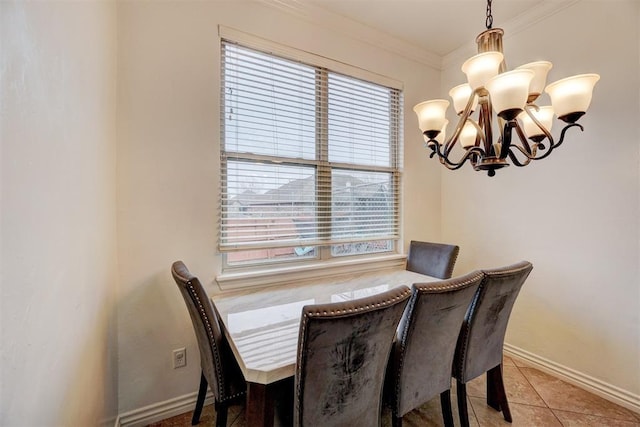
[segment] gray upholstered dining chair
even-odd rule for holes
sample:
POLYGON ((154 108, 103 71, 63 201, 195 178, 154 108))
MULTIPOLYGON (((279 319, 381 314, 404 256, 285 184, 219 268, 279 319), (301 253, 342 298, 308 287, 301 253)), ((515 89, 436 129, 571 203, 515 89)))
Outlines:
POLYGON ((484 277, 482 272, 476 271, 466 275, 447 280, 412 285, 412 294, 399 325, 391 356, 388 383, 390 387, 390 394, 393 422, 394 427, 400 427, 404 415, 440 394, 444 422, 444 426, 453 426, 450 395, 452 366, 459 331, 470 303, 484 277))
POLYGON ((196 336, 200 353, 201 377, 197 400, 192 419, 192 425, 198 425, 208 386, 210 387, 215 398, 216 422, 217 427, 226 426, 228 405, 243 402, 246 394, 246 382, 226 340, 222 333, 218 317, 212 302, 197 277, 192 275, 182 261, 177 261, 172 264, 171 273, 183 297, 188 309, 196 336))
POLYGON ((405 285, 377 295, 345 302, 310 305, 303 307, 300 325, 294 389, 294 426, 379 426, 381 422, 382 394, 385 372, 396 329, 411 292, 405 285))
POLYGON ((466 392, 466 383, 487 372, 487 404, 502 413, 507 422, 512 421, 503 380, 502 367, 504 338, 508 322, 513 306, 521 288, 533 268, 532 264, 524 260, 515 264, 501 268, 483 271, 485 276, 472 301, 461 328, 454 359, 453 375, 456 379, 457 399, 461 426, 469 426, 466 392))
POLYGON ((434 277, 442 279, 448 279, 452 277, 454 267, 459 251, 459 247, 455 245, 427 242, 415 241, 411 241, 407 258, 407 270, 434 277))

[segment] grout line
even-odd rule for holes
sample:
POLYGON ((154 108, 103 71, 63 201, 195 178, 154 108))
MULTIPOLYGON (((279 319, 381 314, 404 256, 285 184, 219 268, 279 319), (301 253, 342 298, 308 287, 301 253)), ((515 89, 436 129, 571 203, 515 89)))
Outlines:
POLYGON ((467 394, 468 406, 470 406, 472 412, 478 426, 482 427, 480 423, 480 421, 477 415, 471 399, 467 394))
POLYGON ((559 418, 555 413, 553 409, 551 408, 549 408, 549 409, 553 415, 559 423, 560 425, 565 426, 565 425, 559 418))
MULTIPOLYGON (((547 409, 549 410, 560 425, 564 426, 564 424, 558 417, 553 410, 546 401, 540 394, 536 388, 529 380, 529 379, 521 369, 521 367, 516 364, 513 358, 511 358, 512 361, 514 365, 525 380, 530 386, 538 396, 544 404, 547 409)), ((534 405, 528 405, 531 406, 536 406, 534 405)))
POLYGON ((520 368, 521 367, 517 367, 519 371, 534 391, 543 402, 548 409, 552 409, 541 394, 540 394, 536 388, 531 382, 527 376, 520 368))
MULTIPOLYGON (((639 422, 637 421, 623 420, 625 419, 606 417, 601 415, 579 412, 571 410, 567 410, 558 408, 550 408, 556 418, 558 418, 555 413, 555 411, 558 411, 578 415, 589 417, 597 418, 597 421, 606 421, 623 422, 639 424, 639 422)), ((609 425, 604 423, 600 425, 609 425)), ((560 422, 564 427, 564 425, 560 420, 560 422)))

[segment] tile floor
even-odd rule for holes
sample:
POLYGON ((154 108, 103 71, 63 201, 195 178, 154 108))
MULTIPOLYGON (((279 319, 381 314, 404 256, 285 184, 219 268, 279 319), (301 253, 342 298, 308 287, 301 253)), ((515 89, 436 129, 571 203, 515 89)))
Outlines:
MULTIPOLYGON (((512 426, 519 426, 612 427, 640 427, 640 415, 542 372, 522 362, 505 356, 503 374, 513 420, 512 426)), ((467 384, 470 422, 472 427, 510 425, 502 419, 502 414, 485 405, 485 375, 467 384)), ((403 417, 405 427, 426 427, 443 425, 438 397, 403 417)), ((191 412, 151 424, 151 427, 171 427, 190 426, 191 412)), ((227 425, 233 427, 245 427, 244 408, 240 406, 230 407, 227 425)), ((200 426, 215 426, 215 412, 211 404, 203 409, 200 426)), ((390 412, 387 408, 383 415, 383 427, 391 427, 390 412)), ((456 425, 458 425, 456 399, 452 392, 452 401, 456 425)))

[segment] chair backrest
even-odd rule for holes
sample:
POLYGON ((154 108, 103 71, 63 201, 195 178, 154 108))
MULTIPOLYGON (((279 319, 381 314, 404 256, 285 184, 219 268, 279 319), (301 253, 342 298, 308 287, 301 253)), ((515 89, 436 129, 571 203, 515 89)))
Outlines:
POLYGON ((392 381, 394 388, 392 397, 394 401, 393 408, 396 416, 402 416, 443 392, 450 389, 453 359, 460 328, 471 301, 484 277, 482 271, 476 271, 466 275, 443 281, 412 285, 412 294, 399 325, 392 355, 391 373, 395 376, 392 381))
POLYGON ((513 306, 521 288, 533 268, 531 262, 522 261, 513 265, 491 270, 483 270, 485 277, 478 289, 466 314, 459 336, 456 351, 454 367, 454 376, 461 382, 465 383, 502 363, 503 348, 504 338, 508 322, 513 306))
POLYGON ((455 245, 427 242, 411 241, 407 261, 406 269, 415 272, 442 279, 448 279, 452 276, 454 267, 459 251, 459 247, 455 245))
POLYGON ((373 296, 345 302, 303 306, 299 336, 295 379, 294 422, 295 426, 360 425, 372 426, 380 425, 383 386, 386 367, 397 326, 411 292, 407 287, 403 286, 373 296))
POLYGON ((192 275, 182 261, 175 261, 172 266, 172 275, 185 301, 197 339, 200 355, 201 368, 215 397, 218 402, 224 401, 243 391, 237 389, 238 385, 243 385, 244 379, 222 333, 218 317, 211 300, 204 289, 198 278, 192 275))

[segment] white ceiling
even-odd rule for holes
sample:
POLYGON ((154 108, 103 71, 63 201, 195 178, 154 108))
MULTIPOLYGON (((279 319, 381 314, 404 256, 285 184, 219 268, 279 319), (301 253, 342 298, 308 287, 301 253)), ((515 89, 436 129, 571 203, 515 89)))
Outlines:
MULTIPOLYGON (((473 43, 477 35, 485 30, 486 8, 486 0, 298 0, 300 4, 307 4, 337 14, 378 30, 422 48, 427 51, 443 57, 466 44, 473 43)), ((503 27, 508 22, 544 4, 548 8, 550 3, 557 7, 576 0, 492 0, 493 27, 503 27)))

